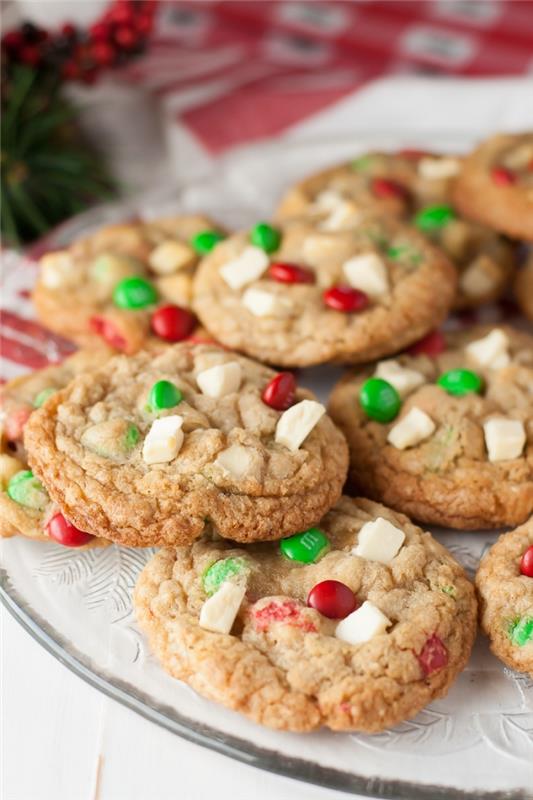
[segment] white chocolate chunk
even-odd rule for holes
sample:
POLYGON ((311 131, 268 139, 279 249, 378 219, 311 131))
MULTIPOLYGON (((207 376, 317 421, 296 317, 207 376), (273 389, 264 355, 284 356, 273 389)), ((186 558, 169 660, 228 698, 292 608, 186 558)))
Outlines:
POLYGON ((314 203, 319 210, 324 211, 332 211, 344 203, 345 201, 341 194, 333 190, 324 190, 316 196, 314 203))
POLYGON ((152 269, 159 275, 168 275, 192 265, 195 259, 195 254, 191 247, 186 244, 176 240, 167 240, 156 246, 151 252, 149 258, 149 263, 152 269))
POLYGON ((375 561, 385 564, 390 564, 401 548, 405 539, 405 533, 384 518, 380 517, 363 525, 359 532, 357 546, 352 549, 352 554, 371 561, 375 561))
POLYGON ((371 252, 352 257, 343 263, 343 272, 350 286, 363 291, 373 299, 378 299, 385 295, 389 289, 389 281, 388 272, 386 266, 382 260, 376 253, 371 252))
POLYGON ((284 311, 286 307, 284 303, 274 293, 258 288, 250 287, 244 293, 242 297, 242 303, 253 315, 258 317, 269 316, 274 316, 278 315, 284 311))
POLYGON ((252 246, 247 246, 239 256, 223 265, 220 269, 220 274, 224 280, 232 289, 237 290, 261 277, 269 265, 269 260, 265 251, 260 248, 252 246))
POLYGON ((184 435, 181 429, 183 422, 183 417, 175 415, 160 418, 154 421, 144 441, 142 455, 146 464, 167 463, 173 460, 178 453, 182 445, 184 439, 184 435))
POLYGON ((387 437, 387 441, 397 448, 403 450, 416 445, 428 438, 432 435, 436 428, 435 424, 431 418, 422 410, 414 406, 389 432, 387 437))
POLYGON ((325 407, 318 402, 305 399, 294 405, 283 413, 278 422, 275 434, 275 441, 280 444, 284 445, 293 452, 297 451, 302 443, 313 429, 325 412, 325 407))
POLYGON ((213 632, 225 634, 229 634, 233 625, 245 595, 246 587, 244 584, 237 584, 226 580, 213 595, 206 600, 202 606, 200 613, 199 622, 200 627, 213 632))
POLYGON ((412 391, 425 383, 425 376, 421 373, 413 369, 405 368, 397 361, 393 359, 389 359, 378 363, 375 373, 375 376, 384 380, 391 384, 398 392, 401 398, 405 396, 412 391))
POLYGON ((493 291, 497 281, 497 269, 492 260, 485 256, 481 255, 474 259, 460 276, 459 283, 460 289, 468 296, 474 298, 478 298, 490 293, 493 291))
POLYGON ((444 179, 453 177, 458 174, 460 167, 460 163, 458 159, 454 158, 439 158, 423 157, 418 164, 418 171, 420 176, 425 179, 432 180, 444 179))
POLYGON ((347 225, 353 225, 358 223, 361 219, 362 215, 360 210, 352 201, 342 201, 329 212, 328 217, 319 224, 319 228, 324 231, 336 231, 341 230, 347 225))
POLYGON ((381 611, 379 608, 369 601, 365 601, 358 609, 347 616, 338 624, 335 630, 335 636, 339 639, 353 645, 363 643, 370 640, 376 636, 386 632, 386 628, 393 624, 381 611))
POLYGON ((486 336, 470 343, 465 349, 467 353, 478 365, 491 368, 499 369, 507 366, 510 362, 510 357, 508 352, 509 340, 504 331, 500 329, 495 329, 486 336))
POLYGON ((214 463, 215 467, 219 467, 225 472, 229 473, 232 477, 238 480, 242 479, 254 471, 254 452, 251 448, 235 444, 219 453, 214 463))
POLYGON ((74 267, 69 252, 65 250, 49 253, 43 256, 40 261, 40 279, 42 283, 46 288, 53 289, 75 286, 80 280, 80 275, 74 267))
POLYGON ((242 378, 242 372, 241 365, 237 362, 227 362, 209 368, 199 373, 195 379, 202 393, 207 396, 213 398, 220 398, 228 394, 238 391, 242 378))
POLYGON ((526 440, 526 433, 524 425, 521 421, 512 419, 495 417, 488 420, 483 424, 485 440, 488 453, 489 460, 493 462, 518 458, 521 456, 526 440))

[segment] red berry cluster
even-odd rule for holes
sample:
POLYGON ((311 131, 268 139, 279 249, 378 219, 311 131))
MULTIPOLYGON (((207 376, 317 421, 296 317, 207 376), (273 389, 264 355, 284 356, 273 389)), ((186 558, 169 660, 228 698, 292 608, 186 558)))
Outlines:
POLYGON ((102 70, 123 65, 127 60, 140 54, 145 48, 154 23, 154 16, 157 9, 157 0, 114 0, 104 15, 86 31, 66 22, 58 31, 51 32, 30 23, 24 23, 19 29, 8 32, 2 38, 2 55, 7 65, 19 63, 35 68, 48 69, 58 74, 61 79, 93 83, 102 70))

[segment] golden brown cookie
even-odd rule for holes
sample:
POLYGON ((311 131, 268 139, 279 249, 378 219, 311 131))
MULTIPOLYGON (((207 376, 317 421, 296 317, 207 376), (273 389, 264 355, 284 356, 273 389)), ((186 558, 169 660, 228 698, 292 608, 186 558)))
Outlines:
POLYGON ((202 260, 195 277, 193 306, 201 321, 216 339, 226 345, 269 363, 286 366, 306 366, 330 361, 358 363, 394 352, 414 342, 446 316, 455 294, 456 272, 448 260, 423 237, 390 217, 368 217, 356 228, 332 233, 308 223, 291 225, 282 230, 261 222, 248 232, 232 235, 202 260))
POLYGON ((206 697, 243 714, 258 723, 281 730, 308 731, 324 726, 337 730, 381 731, 417 714, 426 704, 445 694, 469 658, 476 631, 476 603, 474 591, 463 570, 446 549, 403 516, 369 500, 342 498, 316 528, 277 543, 239 545, 221 539, 213 530, 191 546, 160 550, 142 571, 133 596, 137 618, 163 668, 174 677, 185 682, 206 697))
POLYGON ((262 365, 215 346, 184 343, 168 347, 160 354, 141 352, 132 357, 118 356, 90 376, 80 376, 32 416, 24 433, 31 467, 73 523, 83 529, 89 527, 100 535, 130 546, 187 544, 199 536, 210 519, 224 535, 240 541, 280 538, 316 522, 338 500, 346 477, 348 457, 345 440, 310 392, 297 388, 292 374, 278 374, 262 365))
POLYGON ((461 166, 461 157, 406 150, 395 153, 370 152, 347 163, 317 173, 297 184, 288 191, 274 216, 282 225, 304 218, 327 230, 342 230, 359 223, 368 209, 377 209, 379 213, 392 214, 405 223, 412 223, 432 243, 442 250, 458 270, 459 280, 454 309, 475 307, 497 299, 507 288, 515 267, 515 246, 493 230, 461 216, 452 203, 452 186, 461 166))
POLYGON ((503 534, 483 558, 475 578, 480 600, 480 616, 482 628, 489 638, 491 648, 495 655, 511 668, 528 673, 533 678, 533 518, 524 525, 508 533, 503 534))
POLYGON ((492 528, 523 523, 533 512, 533 337, 510 329, 474 329, 444 336, 435 334, 421 343, 411 352, 346 375, 334 389, 329 404, 330 414, 346 436, 350 451, 349 476, 354 492, 362 492, 422 521, 462 529, 492 528))
POLYGON ((204 216, 182 215, 148 222, 135 222, 108 226, 76 242, 67 249, 46 254, 41 259, 39 276, 33 296, 39 318, 50 329, 82 344, 92 342, 97 334, 116 350, 132 353, 143 347, 150 338, 173 342, 182 340, 193 332, 196 322, 190 310, 192 278, 200 257, 211 249, 222 236, 220 228, 204 216))
POLYGON ((533 131, 520 134, 499 134, 484 141, 464 160, 462 168, 454 187, 454 201, 458 209, 466 216, 510 236, 533 241, 533 131))

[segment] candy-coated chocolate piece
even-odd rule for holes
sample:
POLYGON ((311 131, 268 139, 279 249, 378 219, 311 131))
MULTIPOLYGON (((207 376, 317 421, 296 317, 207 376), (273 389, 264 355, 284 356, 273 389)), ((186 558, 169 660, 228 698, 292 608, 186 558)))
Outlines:
POLYGON ((337 285, 325 291, 323 295, 324 304, 335 310, 347 313, 360 311, 366 308, 369 304, 369 299, 367 294, 360 290, 344 285, 337 285))
POLYGON ((431 232, 446 226, 450 222, 455 219, 456 215, 452 207, 445 205, 429 206, 419 211, 416 215, 414 221, 416 226, 424 232, 431 232))
POLYGON ((371 184, 372 191, 375 196, 381 199, 396 198, 404 200, 408 199, 410 194, 407 188, 396 181, 383 178, 374 178, 371 184))
POLYGON ((14 409, 6 418, 4 424, 4 435, 8 441, 16 441, 22 438, 23 430, 25 424, 29 418, 33 409, 29 406, 25 406, 14 409))
POLYGON ((154 304, 157 300, 157 292, 154 286, 147 280, 138 276, 131 276, 120 281, 116 286, 113 292, 113 301, 117 307, 130 310, 141 309, 154 304))
POLYGON ((253 244, 268 253, 274 252, 278 249, 281 239, 281 235, 279 231, 268 224, 263 222, 260 222, 253 227, 250 233, 250 239, 253 244))
POLYGON ((264 403, 269 406, 277 410, 282 411, 286 410, 294 403, 297 385, 293 373, 289 372, 282 372, 275 376, 266 386, 263 391, 261 396, 264 403))
POLYGON ((308 594, 307 604, 318 611, 323 615, 332 619, 343 619, 355 610, 359 605, 355 596, 351 589, 343 583, 336 580, 325 580, 315 585, 308 594))
POLYGON ((440 638, 435 633, 427 639, 417 658, 424 674, 427 676, 441 669, 447 665, 448 661, 448 651, 440 638))
POLYGON ((229 557, 215 562, 208 567, 203 574, 202 579, 203 588, 206 593, 210 595, 217 591, 221 584, 236 576, 241 575, 247 571, 247 562, 245 558, 241 557, 229 557))
POLYGON ((452 369, 442 374, 438 379, 437 383, 449 394, 457 396, 462 396, 471 393, 481 393, 483 386, 483 382, 481 377, 472 371, 465 369, 452 369))
POLYGON ((520 561, 520 570, 521 574, 528 577, 533 578, 533 545, 530 545, 524 552, 520 561))
POLYGON ((491 171, 491 176, 494 183, 499 186, 508 186, 514 184, 516 181, 516 177, 515 173, 511 170, 507 168, 503 167, 494 167, 491 171))
POLYGON ((42 484, 33 474, 32 470, 24 470, 15 474, 9 481, 7 489, 7 494, 12 500, 20 505, 39 511, 43 511, 46 507, 49 501, 49 496, 42 484))
POLYGON ((330 543, 328 538, 319 528, 311 528, 306 531, 296 534, 280 541, 280 550, 283 556, 291 560, 303 563, 315 563, 326 554, 330 547, 330 543))
POLYGON ((286 600, 282 601, 272 600, 271 602, 258 608, 252 608, 251 614, 256 630, 263 632, 267 630, 272 623, 283 623, 293 627, 299 628, 304 632, 316 632, 316 625, 302 613, 304 609, 296 600, 286 600))
POLYGON ((194 329, 196 324, 196 320, 193 314, 187 310, 175 305, 168 305, 158 308, 153 314, 151 320, 151 326, 154 333, 160 338, 166 341, 173 342, 181 341, 189 336, 194 329))
POLYGON ((275 262, 270 265, 268 272, 268 277, 279 282, 293 284, 298 283, 311 284, 315 282, 315 275, 313 271, 307 268, 294 264, 283 262, 275 262))
POLYGON ((360 404, 363 410, 368 417, 382 423, 388 423, 395 419, 401 407, 401 399, 399 394, 395 388, 387 381, 380 378, 372 377, 366 380, 363 384, 360 391, 360 404))
POLYGON ((68 547, 79 547, 85 545, 94 538, 91 534, 81 531, 73 525, 58 511, 47 523, 46 528, 48 535, 57 542, 68 547))
POLYGON ((33 404, 35 408, 40 408, 47 400, 51 396, 56 393, 57 389, 52 387, 49 387, 42 390, 36 395, 34 399, 33 404))
POLYGON ((521 647, 533 641, 533 617, 523 617, 514 621, 510 626, 509 633, 512 643, 521 647))
POLYGON ((150 390, 149 399, 149 405, 151 409, 155 411, 163 409, 172 408, 176 406, 182 401, 183 397, 182 393, 175 384, 166 380, 162 380, 155 383, 150 390))
POLYGON ((438 330, 433 330, 424 337, 409 348, 408 351, 411 355, 427 355, 430 357, 434 357, 440 354, 446 350, 446 342, 444 334, 438 330))
POLYGON ((207 230, 197 233, 191 240, 191 245, 196 252, 201 255, 207 255, 215 247, 218 242, 222 241, 226 237, 221 233, 214 230, 207 230))
POLYGON ((125 351, 127 347, 127 341, 125 338, 116 327, 114 323, 101 316, 93 316, 89 321, 89 326, 92 331, 103 338, 111 347, 121 351, 125 351))

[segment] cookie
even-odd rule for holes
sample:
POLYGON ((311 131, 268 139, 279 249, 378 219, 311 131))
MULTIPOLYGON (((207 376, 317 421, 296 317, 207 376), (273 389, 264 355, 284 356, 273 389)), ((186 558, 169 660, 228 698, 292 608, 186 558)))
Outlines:
POLYGON ((184 343, 168 347, 158 355, 142 352, 132 357, 118 356, 91 376, 80 376, 31 417, 24 434, 31 467, 73 523, 82 529, 90 527, 99 535, 130 546, 188 544, 199 536, 210 519, 223 535, 239 541, 281 538, 316 522, 339 498, 347 473, 348 455, 345 440, 310 392, 298 388, 291 373, 277 373, 257 363, 215 346, 184 343))
POLYGON ((480 144, 464 161, 453 190, 454 201, 459 210, 467 217, 489 226, 509 236, 533 241, 533 132, 526 132, 522 134, 502 134, 491 137, 480 144))
POLYGON ((194 331, 196 321, 190 310, 192 277, 199 259, 222 237, 221 230, 210 220, 201 216, 183 215, 167 219, 108 226, 76 242, 67 249, 46 254, 40 261, 40 271, 33 298, 39 319, 50 329, 81 344, 89 344, 98 334, 113 348, 128 353, 133 353, 142 348, 150 337, 172 342, 184 339, 194 331))
POLYGON ((272 364, 283 366, 307 366, 331 361, 359 363, 396 351, 417 340, 447 314, 455 292, 456 272, 445 257, 416 232, 387 217, 371 217, 355 229, 334 232, 326 231, 307 223, 278 229, 261 222, 248 232, 233 235, 217 246, 200 264, 193 284, 193 306, 201 321, 216 339, 225 345, 272 364))
POLYGON ((533 320, 533 252, 523 267, 518 273, 515 283, 515 297, 522 311, 528 318, 533 320))
POLYGON ((442 546, 405 517, 369 500, 344 498, 323 519, 318 527, 276 543, 240 545, 221 539, 213 532, 189 547, 163 549, 154 556, 140 575, 134 594, 134 605, 139 623, 164 669, 208 698, 241 713, 258 723, 281 730, 310 731, 325 726, 335 730, 381 731, 417 714, 425 705, 446 692, 468 660, 476 630, 476 603, 474 591, 462 568, 442 546))
POLYGON ((26 423, 35 410, 43 406, 54 393, 68 384, 76 375, 83 374, 102 365, 111 355, 113 351, 103 346, 78 352, 61 363, 15 378, 3 386, 0 393, 0 536, 7 537, 19 534, 32 539, 46 541, 52 540, 68 546, 83 547, 106 546, 109 542, 84 531, 91 531, 90 525, 80 531, 67 521, 42 484, 31 472, 23 442, 23 434, 26 423))
POLYGON ((490 640, 491 651, 508 666, 519 671, 526 672, 533 678, 533 518, 524 525, 508 533, 504 533, 482 559, 475 579, 480 601, 480 615, 481 625, 490 640))
POLYGON ((367 494, 423 522, 461 529, 494 528, 523 523, 533 511, 533 337, 510 329, 476 328, 446 335, 435 333, 401 356, 347 374, 333 390, 328 411, 347 437, 350 451, 349 479, 354 492, 367 494))
POLYGON ((460 309, 479 306, 497 299, 507 288, 515 268, 515 246, 493 230, 461 215, 452 201, 452 187, 461 165, 461 158, 414 151, 401 151, 397 153, 372 152, 359 157, 349 163, 328 169, 311 176, 290 189, 277 210, 276 219, 283 223, 305 218, 327 230, 341 230, 354 224, 370 209, 376 208, 382 213, 392 214, 406 223, 411 223, 434 244, 441 248, 457 269, 460 278, 453 308, 460 309))

